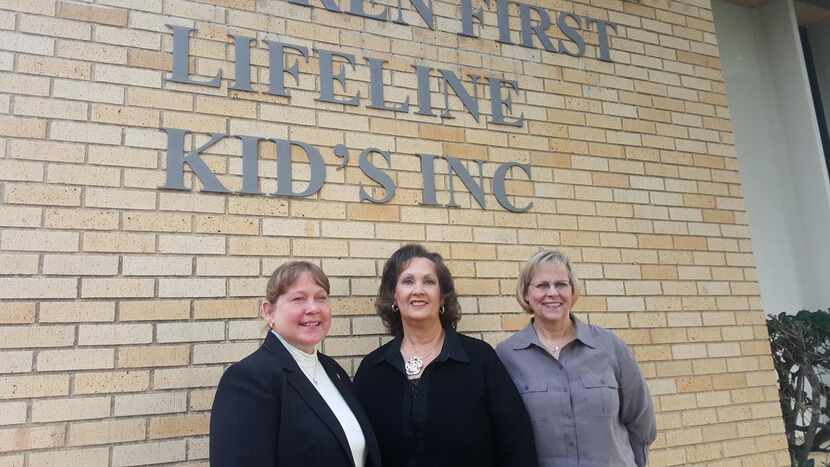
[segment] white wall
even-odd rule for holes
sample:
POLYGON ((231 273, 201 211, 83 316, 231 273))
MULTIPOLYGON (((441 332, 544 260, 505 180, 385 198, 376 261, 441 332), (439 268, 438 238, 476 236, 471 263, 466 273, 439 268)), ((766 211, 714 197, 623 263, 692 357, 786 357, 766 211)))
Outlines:
POLYGON ((762 303, 766 313, 793 312, 801 308, 816 309, 830 307, 830 204, 830 186, 823 160, 814 111, 804 65, 792 0, 778 0, 754 10, 715 0, 713 7, 737 149, 760 281, 762 303))

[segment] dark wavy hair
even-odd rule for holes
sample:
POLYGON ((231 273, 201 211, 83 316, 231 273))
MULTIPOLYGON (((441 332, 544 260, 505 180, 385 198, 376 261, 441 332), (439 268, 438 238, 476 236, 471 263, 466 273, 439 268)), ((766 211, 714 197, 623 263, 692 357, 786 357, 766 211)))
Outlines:
POLYGON ((444 307, 444 312, 439 314, 440 320, 443 327, 450 327, 454 329, 461 317, 461 310, 452 276, 441 255, 427 250, 423 246, 416 244, 408 244, 395 251, 385 263, 375 304, 376 311, 390 333, 396 337, 403 337, 403 328, 400 313, 393 310, 395 291, 399 276, 413 258, 425 258, 434 263, 444 307))

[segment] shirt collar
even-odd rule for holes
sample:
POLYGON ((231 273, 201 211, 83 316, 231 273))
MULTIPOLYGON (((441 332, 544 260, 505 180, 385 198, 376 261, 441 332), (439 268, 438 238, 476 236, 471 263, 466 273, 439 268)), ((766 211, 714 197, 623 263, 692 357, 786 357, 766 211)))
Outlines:
MULTIPOLYGON (((544 349, 544 346, 541 344, 532 321, 523 329, 517 333, 512 347, 515 351, 527 348, 534 345, 544 349)), ((596 343, 590 326, 586 324, 571 314, 571 320, 575 330, 575 339, 592 348, 596 348, 596 343)))
MULTIPOLYGON (((435 359, 437 361, 445 361, 450 359, 467 364, 470 360, 466 352, 462 346, 460 339, 456 331, 450 327, 444 327, 445 336, 441 351, 435 359)), ((400 337, 396 337, 379 356, 375 363, 387 362, 403 371, 404 364, 402 355, 400 351, 402 340, 400 337)))

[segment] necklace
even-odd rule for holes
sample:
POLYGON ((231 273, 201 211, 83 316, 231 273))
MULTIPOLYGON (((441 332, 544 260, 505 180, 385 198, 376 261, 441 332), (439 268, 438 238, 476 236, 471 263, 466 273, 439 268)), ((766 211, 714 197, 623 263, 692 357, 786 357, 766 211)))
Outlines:
POLYGON ((419 374, 422 370, 423 362, 421 358, 416 355, 415 354, 405 362, 405 371, 408 376, 414 376, 419 374))
POLYGON ((422 359, 419 355, 413 353, 408 359, 405 359, 404 369, 407 376, 412 377, 419 375, 424 370, 424 361, 429 362, 439 354, 443 344, 443 334, 437 342, 437 346, 434 345, 433 348, 428 350, 428 354, 427 352, 422 359))
POLYGON ((570 343, 573 339, 570 334, 571 334, 570 330, 565 333, 565 338, 564 342, 560 345, 553 343, 550 338, 546 337, 537 329, 536 332, 539 339, 544 348, 546 348, 554 357, 558 358, 558 356, 563 347, 570 343))

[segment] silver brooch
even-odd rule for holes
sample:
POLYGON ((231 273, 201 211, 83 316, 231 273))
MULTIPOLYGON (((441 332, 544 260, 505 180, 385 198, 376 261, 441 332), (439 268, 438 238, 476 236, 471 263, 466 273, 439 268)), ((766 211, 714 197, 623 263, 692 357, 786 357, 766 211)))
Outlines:
POLYGON ((423 362, 419 356, 413 356, 405 362, 405 371, 408 376, 413 376, 418 375, 421 371, 423 364, 423 362))

